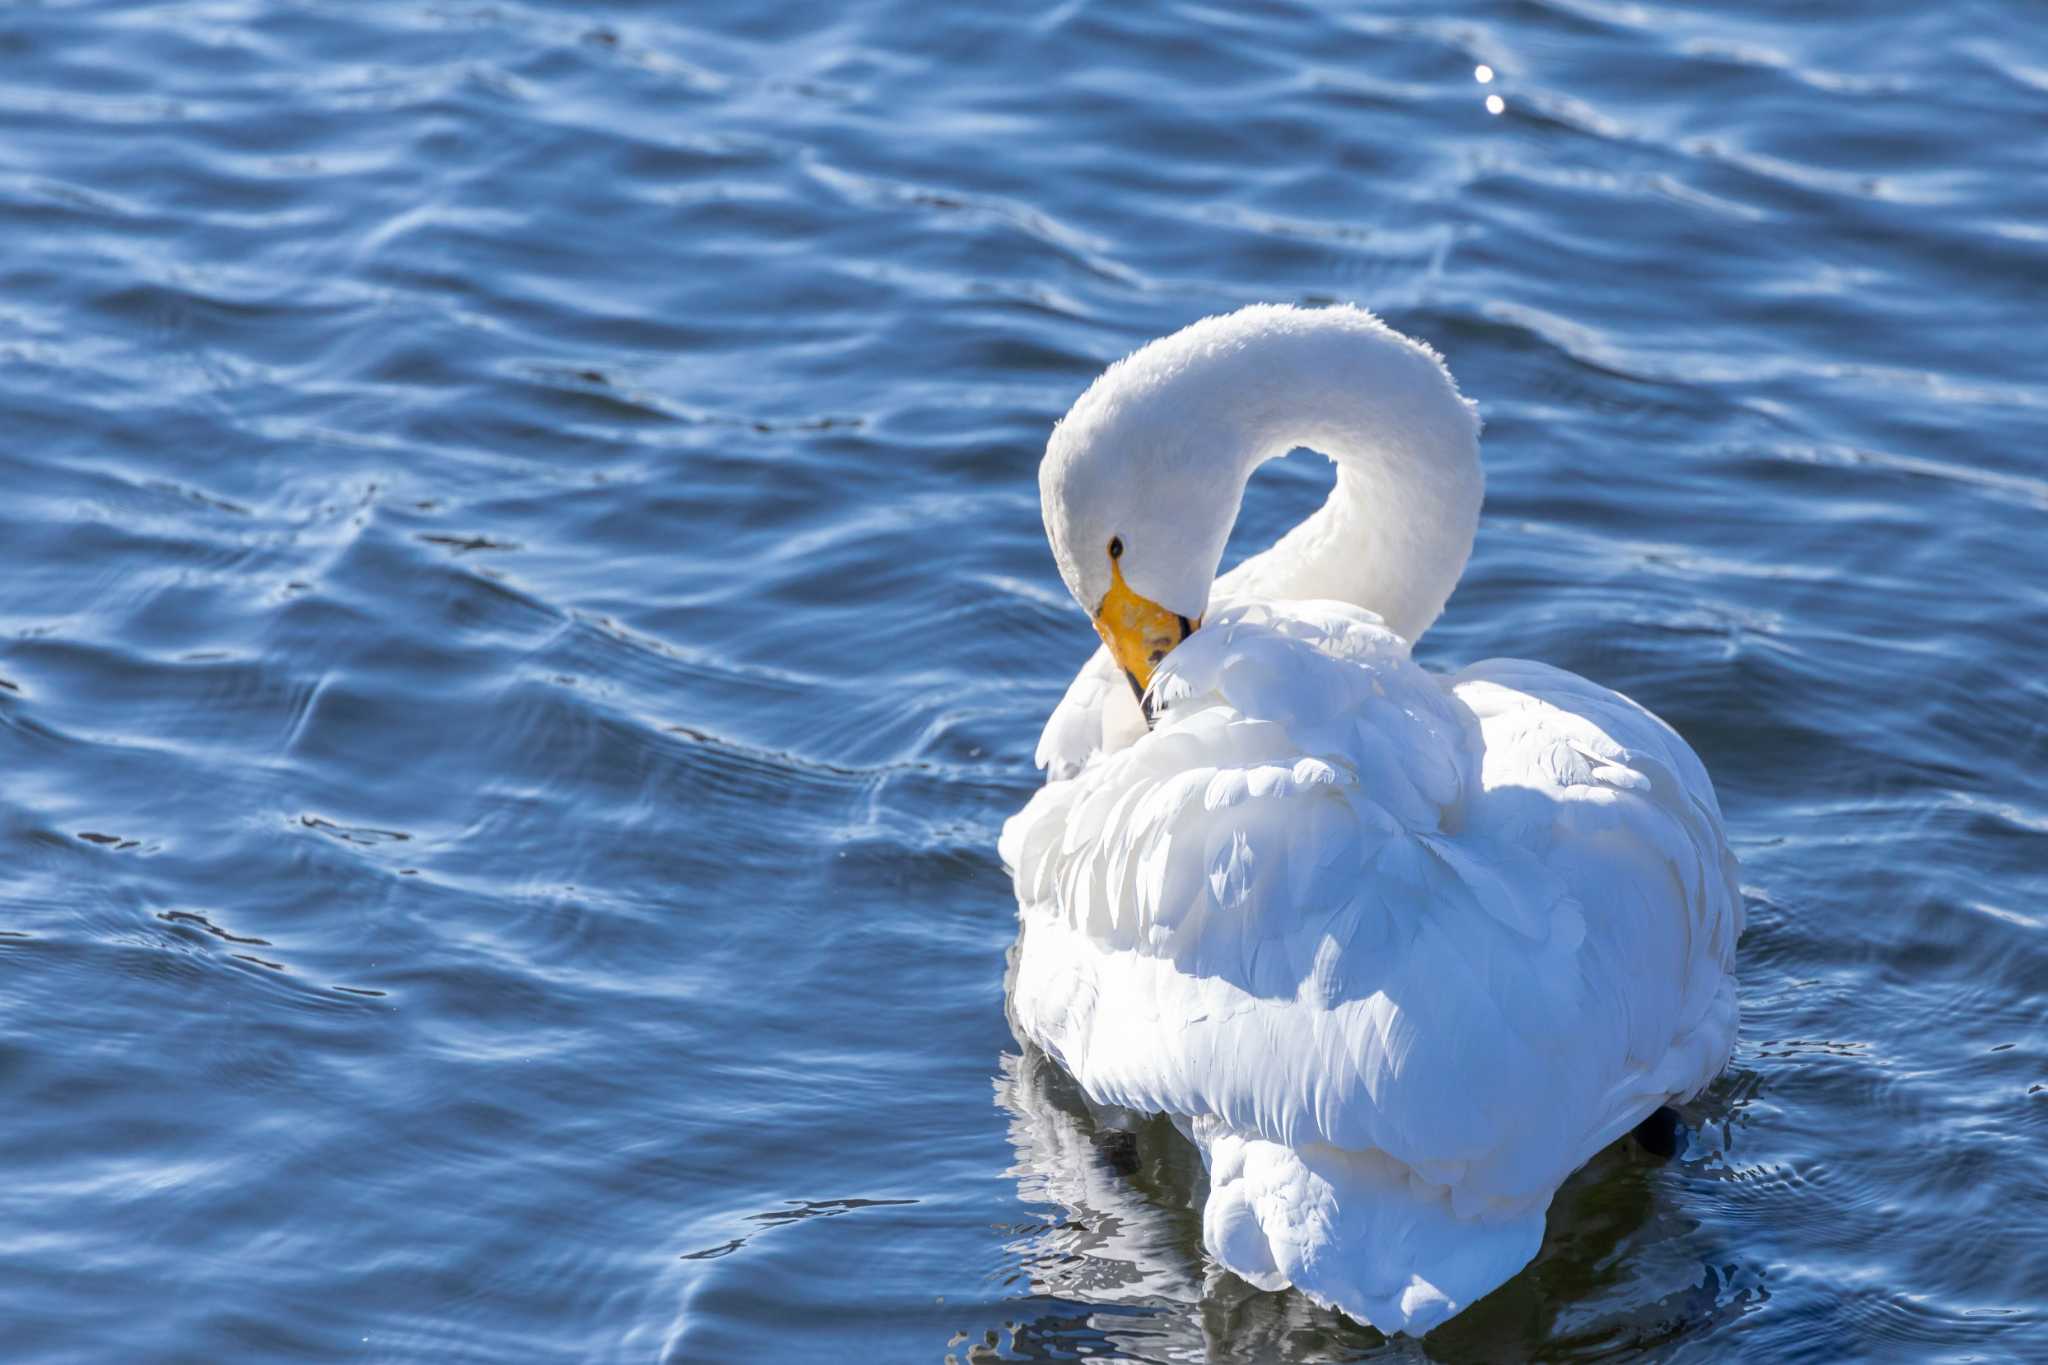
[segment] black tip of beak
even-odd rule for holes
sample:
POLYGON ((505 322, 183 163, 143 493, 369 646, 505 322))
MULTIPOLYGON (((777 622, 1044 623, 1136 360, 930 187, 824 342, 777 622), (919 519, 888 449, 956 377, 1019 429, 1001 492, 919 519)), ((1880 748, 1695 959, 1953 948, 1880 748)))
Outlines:
MULTIPOLYGON (((1158 712, 1157 701, 1131 670, 1125 669, 1124 675, 1143 714, 1148 730, 1154 727, 1158 712)), ((1176 614, 1175 618, 1180 630, 1179 641, 1184 641, 1199 628, 1199 621, 1191 621, 1186 616, 1176 614)), ((1151 661, 1155 667, 1164 659, 1164 651, 1156 652, 1151 661)))
POLYGON ((1153 699, 1132 671, 1125 669, 1124 675, 1143 714, 1148 730, 1155 724, 1156 712, 1153 699))

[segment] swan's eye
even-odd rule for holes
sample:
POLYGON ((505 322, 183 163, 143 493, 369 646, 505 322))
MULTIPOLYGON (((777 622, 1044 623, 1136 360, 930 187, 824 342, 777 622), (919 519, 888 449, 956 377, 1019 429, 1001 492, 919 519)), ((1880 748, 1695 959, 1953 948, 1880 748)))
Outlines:
POLYGON ((1109 542, 1108 547, 1109 556, 1114 560, 1119 558, 1123 552, 1123 543, 1120 536, 1113 536, 1109 542))

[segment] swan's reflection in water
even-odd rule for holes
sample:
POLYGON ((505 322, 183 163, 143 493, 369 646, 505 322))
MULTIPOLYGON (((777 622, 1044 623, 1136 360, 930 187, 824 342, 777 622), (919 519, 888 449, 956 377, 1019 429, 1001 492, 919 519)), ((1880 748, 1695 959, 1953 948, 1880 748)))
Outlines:
POLYGON ((1292 1291, 1265 1293, 1208 1264, 1202 1250, 1200 1209, 1207 1183, 1198 1154, 1168 1119, 1093 1105, 1049 1057, 1029 1047, 1002 1060, 995 1087, 1018 1159, 1012 1170, 1024 1201, 1048 1209, 1047 1222, 1024 1226, 1010 1247, 1022 1276, 1047 1310, 1016 1324, 1014 1350, 1024 1359, 1067 1359, 1100 1353, 1141 1361, 1578 1360, 1668 1348, 1725 1317, 1738 1315, 1763 1296, 1755 1275, 1721 1269, 1695 1224, 1656 1195, 1659 1164, 1624 1141, 1599 1154, 1561 1189, 1550 1211, 1543 1249, 1527 1269, 1423 1341, 1386 1337, 1292 1291))
POLYGON ((1004 1056, 997 1094, 1011 1116, 1010 1135, 1019 1159, 1012 1171, 1025 1202, 1064 1210, 1065 1218, 1015 1249, 1025 1258, 1035 1289, 1092 1302, 1169 1302, 1194 1305, 1202 1298, 1204 1275, 1198 1199, 1206 1186, 1198 1155, 1165 1118, 1089 1104, 1072 1079, 1036 1048, 1027 1048, 1021 1056, 1004 1056))

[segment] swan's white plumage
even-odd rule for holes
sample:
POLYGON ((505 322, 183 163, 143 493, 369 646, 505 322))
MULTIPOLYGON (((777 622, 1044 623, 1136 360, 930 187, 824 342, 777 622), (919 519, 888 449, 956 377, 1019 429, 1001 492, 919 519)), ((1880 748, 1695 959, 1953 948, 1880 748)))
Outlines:
MULTIPOLYGON (((1051 780, 1002 832, 1023 920, 1010 1005, 1019 1033, 1061 1061, 1093 1101, 1177 1115, 1210 1166, 1204 1242, 1216 1260, 1262 1288, 1289 1285, 1387 1331, 1423 1332, 1499 1284, 1534 1256, 1552 1193, 1574 1169, 1661 1104, 1696 1093, 1724 1066, 1735 1032, 1733 952, 1743 913, 1712 787, 1692 750, 1660 720, 1622 696, 1543 664, 1494 659, 1441 678, 1413 663, 1407 641, 1357 604, 1263 597, 1258 586, 1341 578, 1343 543, 1324 535, 1319 564, 1287 541, 1216 586, 1207 623, 1167 656, 1151 686, 1160 710, 1152 730, 1104 654, 1084 668, 1048 724, 1038 752, 1051 780)), ((1381 328, 1368 337, 1347 309, 1338 345, 1413 346, 1381 328)), ((1317 315, 1261 309, 1297 341, 1317 315)))

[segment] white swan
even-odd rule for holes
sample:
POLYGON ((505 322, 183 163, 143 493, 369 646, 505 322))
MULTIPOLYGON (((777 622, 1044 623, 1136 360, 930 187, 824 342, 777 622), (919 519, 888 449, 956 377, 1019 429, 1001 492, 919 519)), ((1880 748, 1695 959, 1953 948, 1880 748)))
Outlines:
POLYGON ((1412 663, 1409 644, 1438 617, 1470 554, 1482 495, 1477 416, 1435 354, 1359 309, 1260 306, 1194 324, 1109 368, 1054 429, 1040 473, 1044 518, 1062 577, 1106 641, 1053 712, 1037 751, 1050 780, 1001 833, 1023 920, 1009 1000, 1017 1032, 1058 1059, 1093 1101, 1176 1116, 1210 1170, 1203 1239, 1213 1259, 1259 1287, 1300 1291, 1384 1331, 1425 1332, 1505 1281, 1537 1252, 1551 1196, 1573 1169, 1661 1106, 1701 1090, 1727 1062, 1738 1022, 1732 957, 1744 914, 1715 796, 1701 763, 1674 731, 1629 699, 1545 664, 1493 659, 1440 678, 1412 663), (1303 445, 1332 457, 1338 474, 1328 502, 1273 547, 1214 580, 1247 480, 1260 463, 1303 445))

